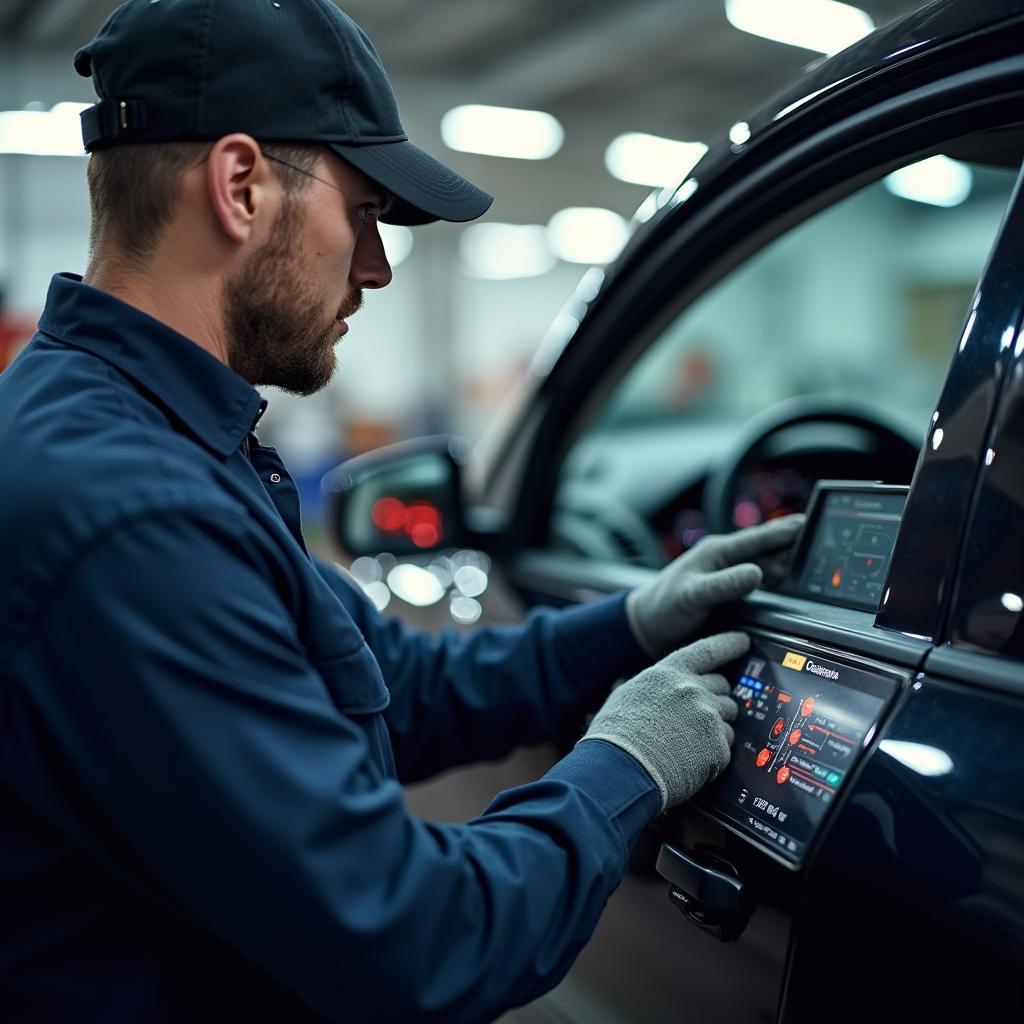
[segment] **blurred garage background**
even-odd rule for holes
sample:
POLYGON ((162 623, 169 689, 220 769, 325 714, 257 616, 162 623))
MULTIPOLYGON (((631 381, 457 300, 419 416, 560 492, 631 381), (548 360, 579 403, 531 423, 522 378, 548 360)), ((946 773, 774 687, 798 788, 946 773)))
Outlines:
MULTIPOLYGON (((392 75, 410 137, 497 196, 491 212, 477 225, 390 229, 386 241, 397 271, 389 291, 371 294, 340 349, 340 371, 328 391, 306 401, 275 393, 261 429, 264 440, 278 445, 303 488, 305 518, 314 542, 322 519, 317 483, 324 470, 349 455, 413 435, 450 430, 476 440, 501 400, 529 367, 552 321, 582 275, 614 258, 625 240, 629 218, 654 187, 677 185, 708 144, 723 138, 801 68, 916 5, 905 0, 864 0, 859 8, 818 0, 433 0, 350 0, 344 7, 371 36, 392 75)), ((0 367, 32 332, 51 273, 85 269, 89 211, 77 113, 92 100, 91 83, 72 72, 71 56, 116 6, 111 0, 0 0, 0 367)), ((966 305, 954 271, 937 265, 934 280, 959 313, 966 305)), ((698 367, 692 386, 728 373, 712 364, 698 367)), ((786 287, 812 292, 797 273, 786 287)), ((879 207, 878 218, 893 217, 893 207, 879 207)))

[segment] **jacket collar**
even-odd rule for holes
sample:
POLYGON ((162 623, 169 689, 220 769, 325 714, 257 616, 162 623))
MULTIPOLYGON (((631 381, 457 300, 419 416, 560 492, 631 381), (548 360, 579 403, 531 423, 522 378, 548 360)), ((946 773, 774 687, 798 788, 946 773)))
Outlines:
POLYGON ((239 375, 188 338, 158 320, 107 293, 84 284, 78 275, 60 274, 52 278, 39 327, 40 332, 98 356, 141 386, 149 397, 172 414, 203 444, 224 457, 237 449, 266 407, 258 392, 239 375))

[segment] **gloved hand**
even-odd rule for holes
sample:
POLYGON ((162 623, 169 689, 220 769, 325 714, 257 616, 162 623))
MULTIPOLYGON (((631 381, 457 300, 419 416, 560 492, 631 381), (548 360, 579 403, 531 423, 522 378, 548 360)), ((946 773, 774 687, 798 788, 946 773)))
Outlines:
POLYGON ((680 805, 720 773, 728 763, 734 735, 729 722, 735 719, 738 710, 725 677, 711 672, 748 651, 750 638, 737 631, 708 636, 665 657, 612 691, 580 742, 601 738, 625 750, 645 768, 660 789, 663 810, 680 805))
POLYGON ((755 589, 766 579, 771 583, 781 581, 788 552, 806 518, 803 514, 795 514, 729 534, 708 536, 662 570, 651 582, 634 590, 626 598, 626 612, 633 634, 642 648, 652 657, 660 657, 677 648, 690 636, 717 604, 738 599, 755 589))

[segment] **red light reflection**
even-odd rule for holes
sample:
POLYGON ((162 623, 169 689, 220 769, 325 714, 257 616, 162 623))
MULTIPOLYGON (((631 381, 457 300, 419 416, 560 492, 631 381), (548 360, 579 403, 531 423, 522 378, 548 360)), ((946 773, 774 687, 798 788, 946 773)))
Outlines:
POLYGON ((375 502, 371 510, 371 518, 375 526, 382 531, 392 533, 402 531, 419 547, 428 548, 434 545, 440 540, 442 533, 442 520, 439 510, 430 502, 418 501, 408 505, 393 497, 384 497, 375 502))
POLYGON ((371 518, 375 526, 386 532, 394 532, 402 529, 405 521, 406 509, 403 503, 394 497, 384 497, 375 502, 371 511, 371 518))

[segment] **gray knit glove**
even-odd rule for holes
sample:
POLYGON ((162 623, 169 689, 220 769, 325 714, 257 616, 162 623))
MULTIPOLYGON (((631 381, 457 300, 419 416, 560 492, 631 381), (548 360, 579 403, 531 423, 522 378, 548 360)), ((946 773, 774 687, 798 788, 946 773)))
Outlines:
POLYGON ((709 673, 747 652, 751 643, 744 633, 728 632, 704 638, 671 654, 615 689, 595 716, 581 742, 600 738, 625 750, 645 768, 660 789, 663 811, 684 802, 721 772, 728 763, 734 735, 729 722, 736 718, 738 707, 730 695, 730 683, 721 675, 709 673))
POLYGON ((805 515, 796 514, 730 534, 708 536, 663 569, 651 582, 632 591, 627 597, 626 612, 633 634, 642 648, 652 657, 661 657, 684 643, 717 604, 739 599, 766 581, 770 585, 781 581, 790 548, 805 520, 805 515))

